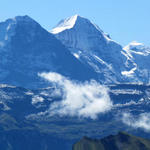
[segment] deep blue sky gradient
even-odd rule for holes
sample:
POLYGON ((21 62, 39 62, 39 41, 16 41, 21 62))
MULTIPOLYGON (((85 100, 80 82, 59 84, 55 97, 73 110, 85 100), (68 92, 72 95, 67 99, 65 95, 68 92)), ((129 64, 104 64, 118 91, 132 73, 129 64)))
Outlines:
POLYGON ((98 25, 104 32, 109 33, 112 38, 113 39, 124 46, 125 45, 134 40, 144 43, 150 46, 150 0, 11 0, 2 0, 0 3, 0 21, 3 21, 8 18, 12 18, 18 15, 28 15, 33 18, 37 21, 45 28, 49 31, 53 27, 62 19, 73 15, 78 14, 85 17, 89 19, 98 25))

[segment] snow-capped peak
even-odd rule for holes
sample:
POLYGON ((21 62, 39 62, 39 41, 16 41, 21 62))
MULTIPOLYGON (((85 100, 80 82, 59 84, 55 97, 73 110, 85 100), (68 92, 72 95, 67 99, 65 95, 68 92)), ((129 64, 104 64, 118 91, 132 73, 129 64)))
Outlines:
POLYGON ((105 33, 95 24, 88 19, 78 15, 74 15, 74 16, 68 18, 60 21, 55 28, 53 28, 50 32, 53 34, 57 35, 62 32, 66 30, 73 29, 71 28, 76 28, 76 30, 80 32, 79 30, 84 30, 84 32, 91 32, 97 34, 101 34, 106 40, 107 41, 112 41, 112 40, 109 35, 105 33))
POLYGON ((61 32, 67 29, 70 29, 74 27, 72 26, 74 26, 79 15, 75 15, 71 17, 70 17, 59 22, 57 26, 53 29, 52 29, 51 33, 56 34, 61 32))
POLYGON ((145 46, 144 45, 143 43, 140 43, 136 41, 132 41, 132 42, 128 44, 128 45, 124 47, 124 50, 128 51, 131 50, 135 50, 135 48, 138 49, 140 49, 145 46))
POLYGON ((128 54, 134 53, 135 54, 146 56, 150 54, 150 47, 146 46, 142 43, 141 43, 134 41, 132 42, 128 45, 123 48, 128 54))

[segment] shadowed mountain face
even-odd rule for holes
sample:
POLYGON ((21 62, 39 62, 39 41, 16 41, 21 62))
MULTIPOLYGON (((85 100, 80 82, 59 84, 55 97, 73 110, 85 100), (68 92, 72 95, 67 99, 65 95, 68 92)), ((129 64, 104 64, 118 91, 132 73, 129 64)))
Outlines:
POLYGON ((74 79, 81 80, 85 80, 95 78, 96 74, 79 62, 69 51, 65 46, 50 33, 44 29, 36 22, 28 16, 20 16, 13 19, 10 19, 4 22, 0 23, 0 59, 1 57, 0 66, 0 82, 24 87, 33 88, 42 87, 43 81, 42 82, 38 76, 38 73, 43 72, 47 72, 51 71, 58 72, 67 76, 74 79))
POLYGON ((148 140, 141 138, 133 136, 123 132, 120 132, 116 135, 111 135, 102 139, 98 140, 87 138, 89 137, 83 137, 83 139, 82 139, 73 146, 73 150, 150 150, 150 140, 148 140))

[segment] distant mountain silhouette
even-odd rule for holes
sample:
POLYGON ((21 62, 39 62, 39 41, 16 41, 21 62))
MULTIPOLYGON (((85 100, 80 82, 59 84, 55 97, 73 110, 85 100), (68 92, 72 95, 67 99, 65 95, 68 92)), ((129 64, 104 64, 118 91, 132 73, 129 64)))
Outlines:
POLYGON ((111 135, 102 139, 98 140, 89 138, 87 137, 83 137, 83 139, 82 139, 73 146, 73 150, 150 150, 150 140, 149 140, 142 138, 127 134, 128 133, 122 132, 120 132, 116 135, 111 135))

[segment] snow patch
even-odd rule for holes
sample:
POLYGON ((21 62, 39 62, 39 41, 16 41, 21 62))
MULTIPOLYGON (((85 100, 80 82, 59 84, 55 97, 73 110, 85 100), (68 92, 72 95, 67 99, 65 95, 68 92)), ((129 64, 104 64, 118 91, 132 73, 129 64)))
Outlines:
POLYGON ((94 55, 93 55, 96 60, 100 63, 105 65, 112 71, 113 71, 112 66, 108 64, 100 58, 98 56, 94 55))
POLYGON ((136 102, 132 100, 131 101, 124 104, 116 104, 115 103, 114 108, 116 107, 117 108, 122 107, 126 107, 127 105, 127 107, 140 104, 140 102, 136 102))
POLYGON ((73 53, 74 57, 76 57, 78 60, 80 57, 77 53, 73 53))
POLYGON ((124 50, 128 51, 135 48, 139 48, 138 49, 144 46, 144 44, 143 43, 139 43, 139 42, 134 41, 132 42, 128 45, 123 48, 124 50))
POLYGON ((60 22, 56 28, 52 29, 51 33, 56 34, 57 34, 65 30, 73 28, 73 26, 74 26, 77 19, 78 15, 77 15, 70 17, 60 22))
POLYGON ((133 68, 129 71, 122 71, 121 74, 128 77, 133 77, 134 74, 136 69, 138 68, 136 67, 133 68))
POLYGON ((135 95, 139 95, 143 93, 142 92, 138 90, 128 89, 114 89, 116 90, 111 90, 112 93, 116 95, 123 94, 135 95))
POLYGON ((34 93, 30 91, 29 91, 24 94, 26 95, 34 95, 34 93))
POLYGON ((5 84, 0 84, 0 88, 7 88, 5 87, 12 88, 16 88, 16 86, 13 86, 5 84))

